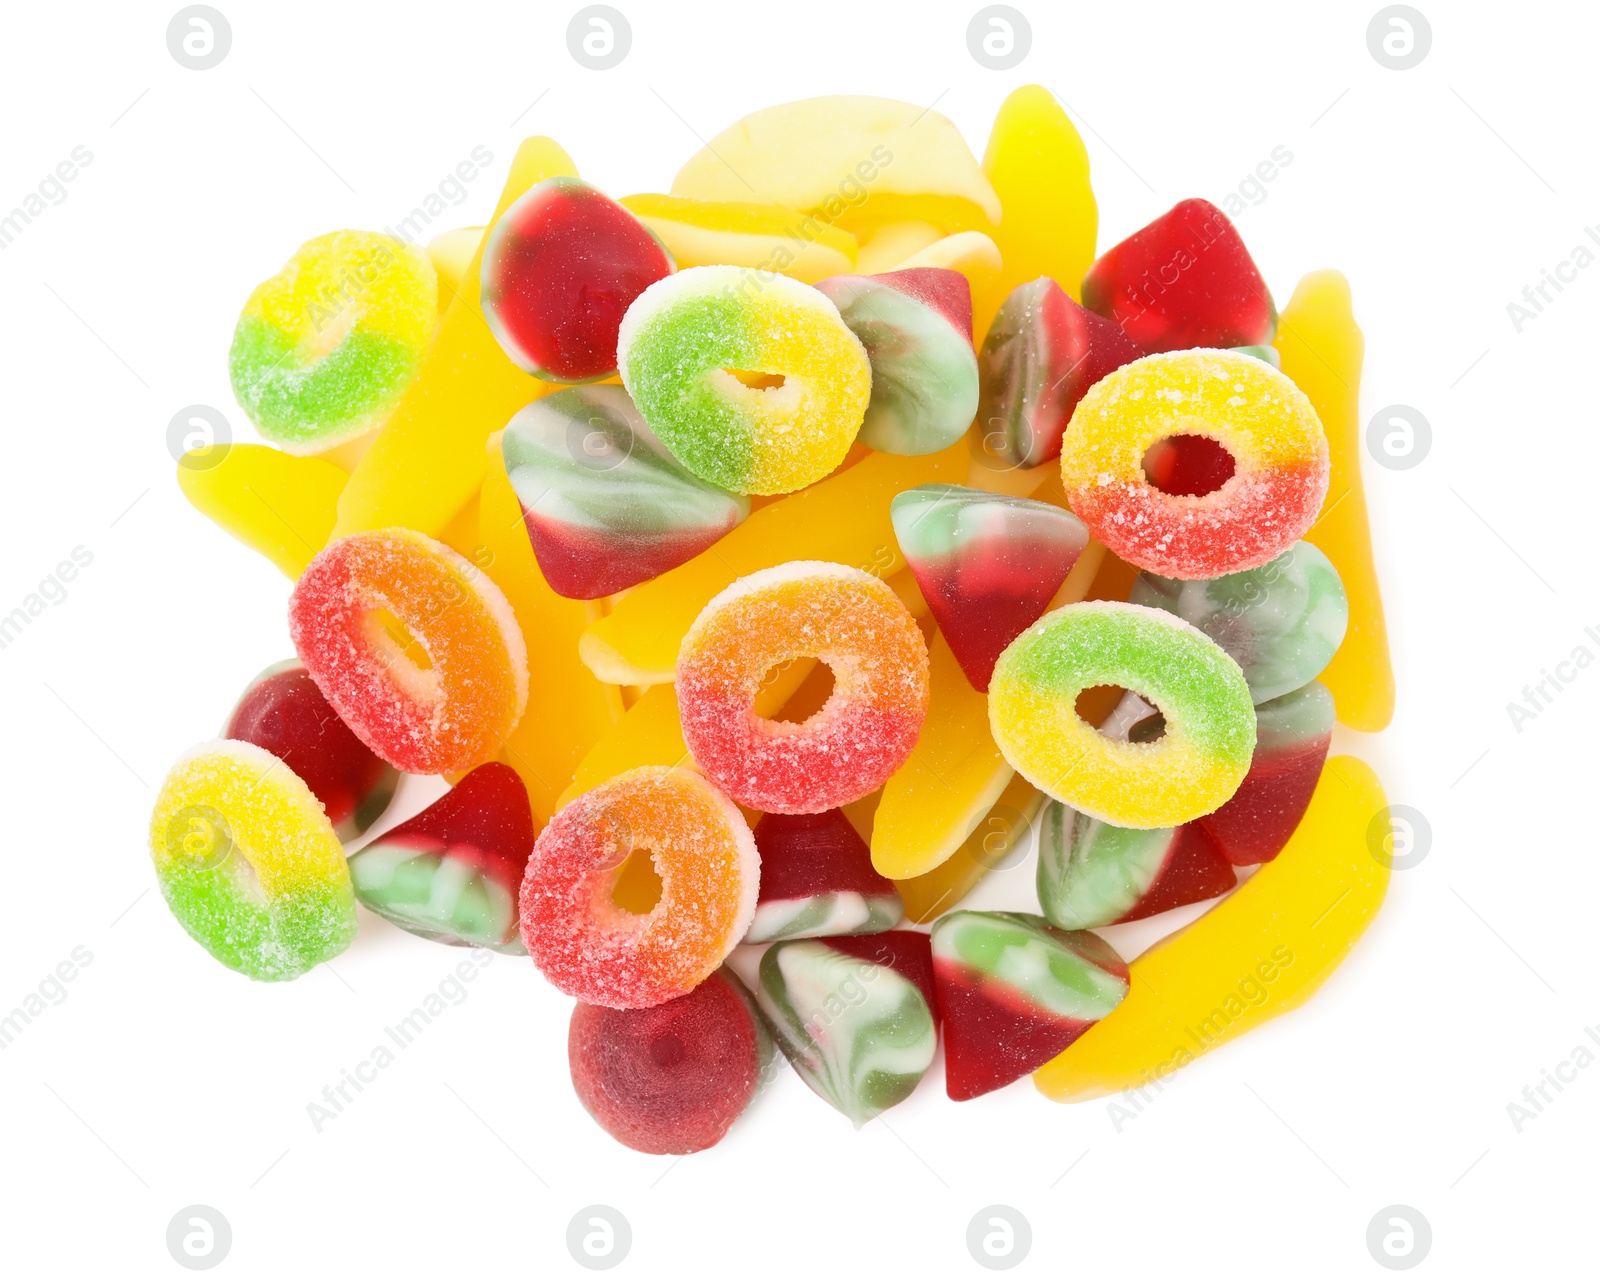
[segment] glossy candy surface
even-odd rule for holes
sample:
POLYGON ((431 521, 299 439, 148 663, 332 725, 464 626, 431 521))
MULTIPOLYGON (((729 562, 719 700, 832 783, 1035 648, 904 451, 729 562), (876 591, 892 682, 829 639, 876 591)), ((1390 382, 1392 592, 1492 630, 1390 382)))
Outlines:
POLYGON ((253 743, 279 758, 312 790, 341 841, 359 837, 385 811, 398 785, 398 772, 363 743, 338 716, 298 659, 269 666, 249 685, 233 709, 222 733, 225 738, 253 743))
POLYGON ((433 266, 423 251, 390 236, 361 231, 338 231, 303 244, 280 273, 253 290, 235 329, 228 362, 235 396, 263 437, 292 453, 320 452, 380 425, 393 410, 417 373, 438 321, 437 284, 433 266))
POLYGON ((1166 612, 1119 603, 1095 601, 1053 611, 1017 639, 1001 657, 990 684, 989 717, 995 739, 1011 765, 1047 794, 1107 823, 1143 830, 1180 824, 1212 811, 1232 796, 1247 771, 1255 740, 1255 719, 1248 688, 1236 663, 1200 631, 1166 612), (1137 743, 1108 739, 1078 715, 1075 700, 1084 689, 1106 686, 1130 688, 1162 711, 1166 732, 1157 742, 1137 743))
POLYGON ((1088 532, 1077 517, 1055 505, 952 485, 925 485, 897 495, 890 508, 898 542, 942 633, 974 688, 986 692, 994 664, 1006 646, 1044 613, 1088 542, 1088 532))
POLYGON ((1112 323, 1077 304, 1053 278, 1042 277, 1017 286, 1002 304, 986 336, 979 357, 980 393, 978 421, 986 452, 999 463, 1020 468, 1036 467, 1060 454, 1063 434, 1079 402, 1090 387, 1115 369, 1139 358, 1143 352, 1112 323))
POLYGON ((1315 682, 1257 707, 1257 742, 1248 773, 1231 799, 1199 821, 1234 865, 1248 865, 1272 860, 1288 841, 1307 809, 1331 744, 1335 713, 1334 699, 1322 683, 1315 682))
POLYGON ((947 1094, 954 1100, 968 1100, 1011 1083, 1048 1061, 1120 1005, 1128 990, 1128 967, 1110 946, 1091 932, 1061 930, 1030 914, 956 911, 937 920, 931 936, 937 996, 945 1033, 947 1094))
POLYGON ((553 176, 536 184, 512 204, 491 228, 483 246, 480 281, 483 315, 501 346, 516 365, 548 381, 581 382, 609 376, 617 370, 617 333, 626 310, 649 285, 671 274, 674 262, 659 241, 627 210, 575 176, 553 176))
POLYGON ((246 742, 217 740, 195 747, 179 758, 163 782, 151 816, 149 845, 162 895, 187 933, 221 963, 256 980, 291 980, 345 950, 356 933, 355 908, 343 849, 315 795, 282 761, 264 749, 246 742))
POLYGON ((267 558, 293 581, 326 543, 337 516, 337 503, 349 477, 345 471, 321 456, 297 456, 261 445, 233 443, 188 451, 176 470, 179 487, 192 505, 235 538, 267 558), (209 448, 222 447, 226 452, 213 464, 209 448))
POLYGON ((1263 278, 1226 213, 1207 201, 1195 198, 1182 201, 1158 219, 1105 252, 1089 269, 1083 280, 1083 305, 1113 321, 1146 353, 1204 347, 1270 346, 1276 329, 1277 314, 1263 278))
POLYGON ((1209 578, 1261 566, 1292 546, 1315 520, 1328 486, 1328 444, 1311 403, 1287 377, 1251 356, 1219 350, 1190 350, 1142 358, 1108 375, 1089 390, 1075 412, 1062 443, 1061 479, 1072 509, 1113 553, 1145 570, 1182 579, 1209 578), (1232 455, 1236 469, 1222 486, 1202 496, 1172 496, 1151 485, 1143 468, 1145 453, 1155 443, 1177 434, 1212 437, 1232 455))
POLYGON ((585 1108, 608 1134, 631 1149, 652 1154, 688 1154, 716 1145, 753 1098, 772 1044, 744 991, 725 970, 718 970, 685 995, 649 1008, 615 1009, 579 1002, 574 1006, 568 1034, 568 1055, 573 1087, 585 1108))
POLYGON ((481 571, 453 551, 418 533, 394 529, 346 536, 318 555, 297 583, 289 607, 289 633, 307 670, 340 716, 373 751, 406 772, 437 773, 464 770, 493 757, 523 713, 528 697, 527 655, 522 636, 505 596, 481 571), (410 653, 386 619, 392 618, 413 648, 410 653))
POLYGON ((370 909, 413 934, 448 944, 484 947, 507 953, 524 952, 518 931, 517 896, 536 835, 526 789, 514 770, 502 763, 489 762, 468 772, 449 792, 414 817, 381 834, 351 856, 349 867, 356 898, 370 909))
POLYGON ((872 275, 838 275, 820 281, 816 287, 838 307, 842 319, 863 345, 871 367, 871 394, 858 438, 861 443, 876 450, 906 455, 920 455, 940 451, 959 440, 970 425, 978 404, 978 368, 971 337, 971 291, 966 279, 953 269, 922 268, 872 275))
POLYGON ((568 388, 534 402, 511 419, 501 441, 506 472, 518 499, 542 576, 557 593, 569 598, 600 598, 651 579, 704 551, 749 514, 749 500, 714 487, 687 471, 655 436, 619 385, 568 388))
POLYGON ((732 266, 707 266, 686 270, 650 286, 628 310, 618 337, 619 370, 636 406, 661 440, 692 473, 728 491, 764 494, 787 493, 823 478, 841 462, 860 429, 870 395, 871 374, 865 350, 829 300, 816 289, 783 276, 732 266))
POLYGON ((646 194, 624 197, 620 202, 663 242, 680 269, 709 265, 733 265, 781 273, 808 284, 854 269, 858 246, 854 235, 817 218, 782 205, 741 200, 705 200, 673 195, 646 194))
POLYGON ((893 590, 871 574, 838 564, 798 562, 758 572, 731 585, 708 604, 684 638, 678 664, 677 688, 684 739, 697 764, 735 800, 762 812, 816 813, 853 801, 878 787, 903 763, 917 739, 928 707, 929 663, 923 635, 893 590), (834 672, 835 686, 823 709, 801 724, 760 719, 753 705, 767 672, 801 658, 825 660, 834 672))
POLYGON ((909 1096, 933 1061, 937 1044, 937 1013, 928 937, 918 932, 894 931, 881 934, 781 941, 768 949, 761 959, 756 997, 781 1049, 810 1088, 859 1127, 909 1096))
POLYGON ((528 864, 520 895, 521 927, 526 948, 545 977, 560 990, 590 1003, 621 1009, 654 1006, 690 991, 717 968, 751 924, 758 890, 759 858, 749 829, 734 803, 693 772, 665 767, 642 767, 610 780, 567 803, 540 834, 528 864), (614 896, 630 856, 647 856, 659 881, 659 896, 644 913, 624 906, 614 896))
POLYGON ((839 808, 820 813, 799 815, 767 814, 755 825, 754 836, 761 859, 761 882, 755 917, 743 941, 752 944, 786 939, 886 931, 902 919, 904 906, 892 882, 873 870, 868 847, 839 808))
POLYGON ((1238 662, 1258 706, 1305 685, 1320 675, 1343 641, 1348 620, 1348 603, 1338 574, 1321 550, 1302 540, 1261 567, 1208 580, 1178 580, 1141 572, 1129 596, 1129 602, 1168 611, 1197 627, 1238 662))

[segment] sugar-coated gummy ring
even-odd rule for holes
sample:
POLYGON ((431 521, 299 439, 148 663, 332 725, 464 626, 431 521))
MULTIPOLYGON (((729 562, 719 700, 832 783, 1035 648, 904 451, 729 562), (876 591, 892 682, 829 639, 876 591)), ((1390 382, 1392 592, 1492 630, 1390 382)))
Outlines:
POLYGON ((1329 483, 1329 449, 1322 426, 1309 400, 1289 378, 1259 359, 1228 350, 1188 350, 1148 356, 1119 368, 1096 383, 1078 404, 1062 441, 1061 477, 1071 508, 1112 552, 1141 568, 1175 579, 1203 579, 1259 567, 1292 546, 1316 519, 1329 483), (1198 496, 1168 495, 1149 482, 1142 467, 1146 450, 1161 440, 1180 435, 1200 435, 1217 441, 1234 457, 1235 473, 1215 491, 1198 496))
POLYGON ((879 786, 907 759, 918 737, 929 705, 929 656, 920 629, 892 589, 865 571, 833 563, 801 561, 759 571, 728 586, 705 606, 683 640, 675 675, 684 740, 700 769, 735 800, 762 812, 816 813, 856 800, 879 786), (836 684, 825 706, 802 724, 772 721, 756 715, 754 700, 768 671, 800 658, 817 658, 831 667, 836 684))
POLYGON ((755 909, 759 880, 759 859, 752 834, 737 807, 702 777, 687 770, 655 766, 631 770, 577 797, 557 813, 538 838, 521 887, 520 901, 522 937, 537 966, 555 987, 588 1003, 620 1009, 651 1007, 688 992, 712 973, 748 928, 755 909), (648 914, 633 913, 612 900, 619 869, 634 852, 649 854, 660 882, 660 896, 648 914))
POLYGON ((372 429, 387 418, 414 377, 437 325, 437 278, 428 256, 420 249, 387 235, 360 231, 339 231, 310 240, 300 247, 281 272, 254 289, 238 320, 230 353, 230 375, 237 400, 263 437, 294 454, 317 453, 372 429))
POLYGON ((1238 665, 1208 637, 1171 613, 1124 603, 1096 602, 1072 605, 1048 614, 1014 641, 999 658, 989 689, 989 724, 1002 754, 1024 778, 1051 796, 1098 820, 1132 829, 1175 826, 1210 813, 1232 796, 1249 769, 1257 731, 1249 689, 1238 665), (1106 738, 1077 713, 1075 702, 1081 690, 1114 685, 1136 692, 1165 715, 1165 735, 1145 744, 1106 738))
POLYGON ((529 692, 526 647, 508 601, 491 580, 453 550, 415 531, 393 528, 352 534, 333 543, 315 558, 295 586, 289 606, 289 632, 303 664, 336 712, 375 753, 408 773, 465 771, 492 758, 520 719, 529 692), (411 655, 401 643, 406 634, 414 644, 411 655))
POLYGON ((150 847, 162 894, 183 928, 218 961, 257 980, 290 980, 346 949, 356 931, 354 900, 343 849, 319 802, 307 787, 278 757, 243 741, 215 740, 186 751, 168 773, 155 803, 150 826, 150 847))
POLYGON ((860 429, 870 397, 871 375, 866 351, 831 301, 817 289, 786 277, 733 265, 688 268, 651 285, 635 300, 622 321, 618 339, 619 371, 637 407, 663 442, 692 473, 729 491, 773 495, 795 490, 825 476, 840 464, 860 429), (781 384, 751 385, 736 372, 781 380, 781 384))

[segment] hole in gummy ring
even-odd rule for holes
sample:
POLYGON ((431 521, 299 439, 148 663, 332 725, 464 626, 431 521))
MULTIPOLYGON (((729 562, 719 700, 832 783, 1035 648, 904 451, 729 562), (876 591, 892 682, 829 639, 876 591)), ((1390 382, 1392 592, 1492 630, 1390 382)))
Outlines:
POLYGON ((419 670, 427 671, 432 668, 431 662, 424 648, 403 621, 387 609, 377 608, 370 615, 370 623, 391 641, 397 652, 419 670))
POLYGON ((750 389, 769 390, 782 388, 786 382, 786 377, 782 374, 774 374, 742 369, 731 368, 722 370, 725 374, 750 389))
POLYGON ((1236 467, 1235 459, 1222 444, 1206 436, 1179 434, 1157 441, 1144 454, 1142 465, 1147 482, 1164 494, 1178 496, 1204 496, 1221 488, 1234 474, 1236 467))
MULTIPOLYGON (((823 709, 833 693, 836 681, 832 668, 824 661, 818 661, 815 666, 788 701, 772 715, 769 721, 803 725, 823 709)), ((776 671, 769 671, 763 680, 764 685, 775 676, 776 671)))
POLYGON ((663 886, 650 852, 647 848, 635 846, 615 872, 611 894, 612 903, 629 914, 646 915, 653 911, 661 898, 663 886))
POLYGON ((1133 722, 1131 726, 1119 731, 1116 723, 1109 721, 1129 693, 1123 688, 1112 685, 1098 685, 1081 690, 1075 702, 1075 710, 1086 723, 1108 738, 1128 741, 1137 744, 1150 743, 1161 739, 1165 734, 1166 723, 1163 715, 1157 711, 1133 722))

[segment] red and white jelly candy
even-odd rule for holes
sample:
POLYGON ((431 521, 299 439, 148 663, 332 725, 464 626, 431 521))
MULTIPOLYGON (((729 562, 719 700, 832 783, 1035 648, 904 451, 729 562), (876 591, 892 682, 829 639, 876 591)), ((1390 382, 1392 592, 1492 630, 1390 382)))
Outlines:
POLYGON ((509 953, 524 952, 518 931, 517 896, 536 832, 526 787, 517 773, 504 763, 490 762, 472 770, 449 792, 408 821, 381 834, 349 858, 354 894, 365 906, 415 935, 449 944, 483 947, 509 953))
POLYGON ((663 245, 631 212, 579 178, 558 175, 536 184, 506 210, 489 232, 481 261, 482 312, 500 345, 516 365, 546 380, 576 382, 601 379, 617 371, 617 337, 622 317, 637 296, 651 284, 673 273, 674 261, 663 245))
POLYGON ((1105 252, 1088 270, 1083 282, 1083 305, 1112 321, 1146 353, 1208 347, 1270 346, 1275 335, 1278 316, 1267 286, 1238 233, 1224 212, 1203 198, 1184 199, 1164 215, 1105 252))
POLYGON ((735 977, 720 969, 687 994, 649 1008, 615 1009, 578 1002, 569 1025, 568 1059, 574 1088, 581 1103, 607 1133, 630 1149, 653 1154, 688 1154, 716 1145, 753 1098, 772 1048, 769 1037, 735 977))
POLYGON ((1232 798, 1199 821, 1234 865, 1250 865, 1272 860, 1286 845, 1308 807, 1330 746, 1335 714, 1333 696, 1322 683, 1315 682, 1256 707, 1257 741, 1249 772, 1232 798))
POLYGON ((945 1033, 947 1094, 954 1100, 968 1100, 1003 1086, 1045 1064, 1121 1003, 1129 987, 1129 969, 1112 948, 1092 932, 1059 930, 1038 916, 1016 913, 983 913, 963 910, 946 914, 933 925, 932 951, 936 990, 945 1033))
POLYGON ((399 773, 363 743, 336 713, 298 658, 269 666, 247 688, 235 706, 222 733, 225 738, 251 743, 278 757, 315 794, 342 842, 358 837, 385 811, 397 787, 399 773))
POLYGON ((1080 306, 1053 279, 1043 277, 1016 287, 1002 305, 979 354, 980 395, 978 417, 985 452, 1006 467, 1033 468, 1059 455, 1063 433, 1079 401, 1098 380, 1144 353, 1112 322, 1080 306))
POLYGON ((755 916, 744 943, 764 943, 783 939, 886 931, 902 919, 905 907, 892 882, 872 868, 869 848, 840 809, 814 814, 767 814, 755 827, 754 836, 761 859, 761 880, 755 916))

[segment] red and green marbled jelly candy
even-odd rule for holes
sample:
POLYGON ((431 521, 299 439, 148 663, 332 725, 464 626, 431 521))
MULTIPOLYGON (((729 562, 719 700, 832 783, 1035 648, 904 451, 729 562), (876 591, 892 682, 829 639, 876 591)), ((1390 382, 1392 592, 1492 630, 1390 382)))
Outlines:
POLYGON ((349 867, 356 898, 366 907, 416 935, 447 944, 482 947, 508 953, 524 953, 518 933, 517 895, 536 834, 526 787, 516 772, 504 763, 489 762, 468 773, 454 788, 410 820, 379 835, 349 858, 349 867))
POLYGON ((657 238, 629 211, 577 177, 559 176, 540 181, 509 207, 488 233, 482 257, 481 290, 483 315, 504 351, 519 367, 546 380, 568 382, 595 381, 617 372, 617 334, 624 314, 640 292, 673 272, 673 259, 657 238))
POLYGON ((1046 1063, 1119 1005, 1128 992, 1129 969, 1112 948, 1092 932, 1059 930, 1037 915, 960 910, 944 915, 933 925, 932 950, 937 996, 945 1031, 947 1093, 954 1101, 971 1099, 1008 1084, 1046 1063))
POLYGON ((753 829, 761 859, 759 892, 754 918, 744 943, 763 943, 785 939, 887 931, 904 917, 904 905, 892 882, 872 868, 869 848, 839 808, 816 814, 766 814, 753 829))
POLYGON ((1277 312, 1264 280, 1231 221, 1222 210, 1202 198, 1184 199, 1165 214, 1104 253, 1090 268, 1083 282, 1083 303, 1088 309, 1113 321, 1145 354, 1201 347, 1222 348, 1271 345, 1277 328, 1277 312))

